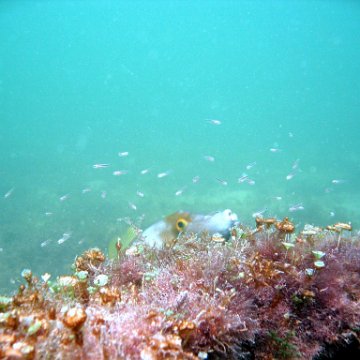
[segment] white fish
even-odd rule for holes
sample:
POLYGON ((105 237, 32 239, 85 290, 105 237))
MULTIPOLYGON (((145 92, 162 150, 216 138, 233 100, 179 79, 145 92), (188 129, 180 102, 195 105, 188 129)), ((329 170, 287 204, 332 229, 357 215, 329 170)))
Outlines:
POLYGON ((50 216, 54 214, 51 212, 45 212, 45 216, 50 216))
POLYGON ((192 214, 181 212, 173 214, 153 224, 143 231, 141 239, 143 241, 149 246, 161 249, 166 241, 168 237, 176 236, 182 227, 177 229, 174 234, 173 222, 179 220, 181 221, 184 229, 180 231, 185 231, 191 233, 200 233, 205 231, 211 235, 218 233, 227 238, 230 236, 229 229, 235 225, 238 220, 237 215, 227 208, 226 210, 208 215, 192 214))
POLYGON ((71 232, 67 232, 62 234, 64 235, 57 241, 59 245, 60 244, 61 244, 68 240, 71 236, 71 232))
POLYGON ((339 185, 337 184, 342 184, 346 182, 346 180, 340 179, 335 179, 331 181, 333 183, 331 184, 339 185))
POLYGON ((335 212, 334 211, 330 211, 329 215, 332 217, 334 217, 335 216, 335 212))
POLYGON ((278 148, 270 148, 270 150, 269 148, 270 152, 277 153, 277 152, 281 152, 282 150, 278 148))
POLYGON ((113 172, 114 177, 115 176, 119 176, 123 175, 128 174, 128 171, 126 170, 117 170, 113 172))
POLYGON ((12 194, 15 188, 11 188, 8 192, 4 194, 4 197, 5 199, 10 197, 12 194))
POLYGON ((215 119, 206 119, 206 121, 214 125, 220 125, 223 123, 219 120, 215 119))
POLYGON ((286 177, 286 180, 290 180, 295 176, 295 172, 293 172, 289 173, 286 177))
POLYGON ((250 185, 255 185, 255 180, 252 179, 246 174, 244 172, 240 178, 238 178, 238 183, 242 183, 246 182, 250 185))
POLYGON ((129 155, 129 152, 127 151, 122 151, 124 152, 119 152, 118 155, 120 157, 125 157, 129 155))
POLYGON ((136 191, 136 195, 142 198, 145 196, 143 192, 139 191, 136 191))
POLYGON ((72 233, 71 232, 67 232, 63 234, 63 238, 65 238, 65 240, 69 239, 70 238, 72 233))
POLYGON ((110 164, 101 163, 99 164, 95 164, 92 166, 95 170, 96 169, 106 168, 110 166, 110 164))
POLYGON ((255 166, 256 165, 256 161, 255 161, 251 163, 249 163, 246 167, 246 169, 249 170, 255 166))
POLYGON ((101 196, 104 200, 106 198, 107 194, 107 192, 106 191, 102 191, 101 194, 101 196))
POLYGON ((216 178, 217 181, 224 186, 227 186, 228 184, 228 182, 227 181, 222 179, 216 178))
POLYGON ((292 212, 298 211, 300 210, 304 210, 304 205, 303 207, 302 203, 298 203, 300 204, 293 205, 289 207, 289 211, 292 212))
POLYGON ((39 245, 42 247, 44 247, 48 245, 52 240, 50 239, 48 239, 44 241, 39 245))
POLYGON ((145 174, 149 173, 150 170, 148 169, 144 169, 140 171, 141 176, 142 175, 146 175, 145 174))
POLYGON ((267 208, 264 208, 264 209, 254 212, 252 215, 253 218, 260 217, 264 216, 263 215, 267 210, 267 208))
POLYGON ((281 196, 276 196, 272 198, 274 198, 274 199, 279 201, 283 199, 282 198, 281 196))
POLYGON ((187 187, 184 187, 175 192, 175 196, 179 196, 183 194, 183 193, 186 188, 187 187))
POLYGON ((292 170, 293 168, 294 170, 298 168, 300 159, 296 159, 292 166, 292 170))
POLYGON ((85 188, 82 190, 82 194, 84 194, 89 192, 92 190, 89 188, 85 188))
POLYGON ((195 184, 199 182, 200 178, 199 176, 195 176, 194 178, 193 176, 192 182, 195 184))
POLYGON ((169 175, 170 174, 170 170, 163 172, 158 174, 157 177, 159 178, 163 178, 169 175))
POLYGON ((68 199, 69 198, 69 194, 66 194, 62 196, 58 199, 61 201, 64 201, 68 199))
POLYGON ((249 178, 247 174, 243 173, 241 177, 239 178, 238 179, 238 183, 242 183, 248 180, 249 178))
POLYGON ((137 210, 137 206, 134 204, 130 202, 128 202, 128 204, 131 209, 136 211, 137 210))
POLYGON ((205 155, 204 158, 206 161, 213 162, 215 161, 215 157, 214 157, 210 155, 205 155))

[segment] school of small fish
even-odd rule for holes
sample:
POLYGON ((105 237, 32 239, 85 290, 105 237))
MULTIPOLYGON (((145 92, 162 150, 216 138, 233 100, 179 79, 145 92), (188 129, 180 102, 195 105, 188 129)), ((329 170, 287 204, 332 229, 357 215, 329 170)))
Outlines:
MULTIPOLYGON (((238 186, 239 191, 248 185, 253 186, 256 184, 256 175, 260 173, 263 165, 261 159, 250 159, 250 162, 244 162, 243 168, 239 168, 239 174, 237 179, 223 178, 224 173, 211 179, 207 179, 202 175, 201 179, 211 180, 225 187, 232 186, 238 186)), ((134 172, 132 169, 119 169, 118 164, 111 163, 106 161, 92 163, 91 168, 104 174, 109 173, 116 177, 120 178, 125 175, 131 176, 134 172)), ((167 177, 176 178, 176 171, 170 168, 156 173, 153 165, 136 171, 141 177, 145 175, 157 178, 161 181, 167 177)), ((292 164, 288 164, 288 171, 284 173, 283 180, 294 182, 294 179, 301 178, 302 171, 300 167, 300 159, 296 158, 292 164)), ((199 184, 202 184, 203 180, 200 183, 200 175, 194 174, 188 184, 184 184, 174 189, 172 194, 176 197, 182 197, 189 192, 191 186, 199 184)), ((139 188, 132 199, 127 201, 128 208, 134 211, 138 211, 139 205, 145 195, 141 188, 142 184, 139 184, 139 188)), ((72 231, 65 231, 59 239, 48 238, 40 243, 40 247, 45 247, 54 242, 60 245, 69 240, 72 236, 72 231)), ((328 184, 324 189, 325 193, 333 192, 335 187, 340 187, 347 184, 347 179, 337 177, 329 180, 328 184)), ((287 204, 287 211, 292 212, 304 211, 306 208, 302 201, 296 203, 292 202, 287 204)), ((275 155, 270 156, 276 158, 282 155, 276 155, 286 150, 285 148, 281 148, 278 143, 274 143, 268 150, 275 155)), ((210 163, 217 163, 215 155, 210 152, 203 155, 202 160, 211 164, 203 166, 214 166, 210 163)), ((206 124, 222 129, 223 121, 218 119, 208 118, 205 120, 206 124)), ((18 191, 15 192, 15 185, 4 193, 3 198, 7 201, 11 201, 11 198, 16 197, 18 191)), ((65 192, 62 195, 59 193, 58 198, 61 203, 67 202, 71 203, 73 192, 65 192)), ((265 212, 270 212, 266 206, 262 208, 251 212, 252 218, 262 218, 265 212)), ((276 193, 267 198, 277 201, 283 201, 290 197, 283 194, 276 193)), ((123 149, 117 153, 120 162, 125 158, 131 158, 130 151, 123 149)), ((84 195, 94 191, 91 186, 82 188, 79 192, 84 195)), ((103 189, 97 194, 105 201, 108 196, 108 190, 103 189)), ((47 217, 56 217, 56 211, 47 211, 43 213, 47 217)), ((328 213, 329 217, 335 217, 335 211, 331 209, 328 213)), ((293 138, 294 134, 291 132, 288 133, 289 138, 293 138)), ((78 243, 82 243, 85 239, 80 239, 78 243)), ((274 179, 276 183, 282 179, 274 179)), ((153 195, 147 193, 146 197, 153 195)))

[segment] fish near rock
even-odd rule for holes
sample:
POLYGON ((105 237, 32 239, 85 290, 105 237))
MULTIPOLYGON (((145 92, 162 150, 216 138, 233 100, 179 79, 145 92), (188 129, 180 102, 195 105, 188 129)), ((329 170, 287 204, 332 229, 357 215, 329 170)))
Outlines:
POLYGON ((220 234, 226 238, 229 238, 230 234, 230 229, 238 222, 238 216, 229 209, 209 215, 191 214, 188 212, 177 212, 170 215, 150 226, 143 231, 141 239, 148 246, 159 249, 163 248, 166 243, 176 238, 181 233, 197 233, 206 232, 210 235, 216 234, 220 234))

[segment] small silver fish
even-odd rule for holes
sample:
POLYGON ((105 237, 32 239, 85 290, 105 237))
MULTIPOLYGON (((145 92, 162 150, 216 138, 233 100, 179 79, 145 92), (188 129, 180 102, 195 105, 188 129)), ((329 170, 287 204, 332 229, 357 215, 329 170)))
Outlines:
POLYGON ((115 176, 119 176, 123 175, 128 174, 128 171, 126 170, 117 170, 113 172, 114 177, 115 176))
POLYGON ((120 157, 126 157, 130 154, 129 153, 128 151, 122 151, 124 152, 119 152, 118 155, 120 157))
POLYGON ((265 209, 262 209, 253 213, 252 216, 254 218, 258 217, 262 218, 264 213, 267 211, 267 208, 263 208, 265 209))
POLYGON ((298 203, 300 204, 293 205, 289 207, 289 211, 292 212, 304 210, 304 205, 303 207, 302 203, 298 203))
POLYGON ((163 178, 169 175, 170 174, 170 170, 163 172, 158 174, 157 177, 159 178, 163 178))
POLYGON ((61 201, 62 202, 68 199, 69 198, 69 194, 66 194, 62 196, 58 199, 61 201))
POLYGON ((346 180, 340 179, 335 179, 331 181, 333 183, 331 184, 339 185, 337 184, 342 184, 346 182, 346 180))
POLYGON ((144 193, 140 191, 136 191, 136 195, 142 198, 146 195, 144 193))
POLYGON ((187 187, 184 187, 175 192, 175 196, 179 196, 183 194, 183 193, 186 188, 187 187))
POLYGON ((216 178, 216 179, 221 185, 226 186, 228 185, 228 182, 227 181, 222 179, 216 178))
POLYGON ((57 242, 59 245, 63 243, 68 240, 71 236, 71 232, 65 232, 63 235, 57 242))
POLYGON ((10 197, 12 194, 15 188, 11 188, 9 191, 4 194, 4 197, 5 199, 10 197))
POLYGON ((223 123, 219 120, 215 119, 206 119, 206 121, 213 125, 217 125, 217 126, 222 124, 223 123))
POLYGON ((129 207, 133 210, 136 211, 137 210, 137 206, 134 204, 130 202, 128 202, 129 207))
POLYGON ((283 151, 281 149, 277 148, 270 148, 270 150, 269 148, 270 152, 277 153, 283 151))
POLYGON ((206 161, 213 162, 215 161, 215 157, 214 157, 210 155, 205 155, 204 158, 206 161))
POLYGON ((246 169, 249 170, 255 166, 256 165, 256 161, 255 161, 251 163, 249 163, 246 167, 246 169))
POLYGON ((101 163, 99 164, 95 164, 92 166, 95 170, 96 169, 106 168, 110 166, 110 164, 101 163))
POLYGON ((296 173, 294 172, 289 173, 286 177, 286 180, 290 180, 294 177, 296 173))

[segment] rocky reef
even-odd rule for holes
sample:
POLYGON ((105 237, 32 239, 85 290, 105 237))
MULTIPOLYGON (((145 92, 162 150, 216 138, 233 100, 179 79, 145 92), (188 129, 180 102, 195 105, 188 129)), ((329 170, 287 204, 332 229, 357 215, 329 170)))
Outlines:
POLYGON ((350 232, 351 228, 348 224, 339 224, 323 229, 308 225, 300 231, 295 231, 294 225, 286 217, 283 221, 257 218, 254 229, 240 225, 232 229, 231 238, 228 242, 220 236, 203 234, 187 234, 180 236, 164 249, 156 251, 140 244, 126 251, 118 244, 118 257, 111 261, 98 249, 91 249, 75 259, 71 273, 54 279, 48 273, 37 278, 29 269, 22 272, 24 282, 14 296, 0 296, 0 358, 11 359, 218 359, 315 359, 360 358, 360 237, 350 232))

